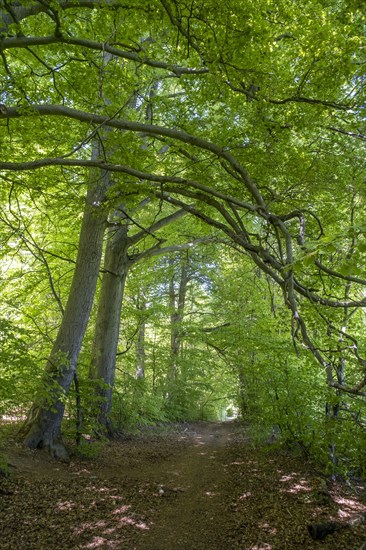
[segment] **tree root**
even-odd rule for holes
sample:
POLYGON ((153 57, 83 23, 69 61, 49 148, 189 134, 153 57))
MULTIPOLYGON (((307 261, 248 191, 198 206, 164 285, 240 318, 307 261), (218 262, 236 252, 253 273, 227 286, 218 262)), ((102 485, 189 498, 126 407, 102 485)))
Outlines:
POLYGON ((353 528, 359 525, 366 523, 366 512, 356 516, 352 518, 346 522, 339 522, 333 521, 317 523, 312 524, 308 525, 308 530, 311 537, 315 540, 322 540, 328 535, 340 530, 351 528, 353 528))
POLYGON ((65 462, 69 462, 69 455, 66 449, 61 441, 46 441, 48 442, 43 442, 42 447, 42 448, 47 450, 51 455, 54 458, 61 461, 65 462))

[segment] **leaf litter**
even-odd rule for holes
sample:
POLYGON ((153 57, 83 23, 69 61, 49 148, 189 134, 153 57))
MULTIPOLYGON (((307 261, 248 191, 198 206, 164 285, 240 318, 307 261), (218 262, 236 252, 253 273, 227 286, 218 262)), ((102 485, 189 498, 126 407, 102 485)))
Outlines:
POLYGON ((351 519, 366 513, 366 491, 363 483, 330 482, 317 471, 313 464, 267 445, 254 446, 244 428, 236 423, 203 423, 169 425, 160 430, 146 429, 130 437, 112 441, 96 457, 83 460, 74 456, 69 464, 56 462, 43 452, 26 450, 13 443, 7 451, 12 468, 10 477, 0 477, 0 548, 6 550, 66 550, 70 549, 189 550, 209 549, 272 550, 320 549, 325 550, 359 550, 366 548, 366 524, 362 521, 347 529, 336 529, 321 540, 312 540, 308 527, 325 522, 345 526, 351 519))

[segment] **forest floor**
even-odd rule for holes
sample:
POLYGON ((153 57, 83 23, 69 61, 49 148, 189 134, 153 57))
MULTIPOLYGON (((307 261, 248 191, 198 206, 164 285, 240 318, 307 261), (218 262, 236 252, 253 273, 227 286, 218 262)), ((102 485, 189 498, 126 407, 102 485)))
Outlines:
POLYGON ((364 483, 330 483, 309 463, 274 449, 269 444, 259 448, 253 446, 245 430, 234 423, 197 423, 175 425, 159 430, 145 430, 137 435, 108 444, 97 457, 82 460, 74 457, 69 464, 56 462, 43 452, 25 450, 13 441, 8 444, 6 449, 11 471, 9 478, 0 477, 0 548, 9 550, 125 549, 130 550, 197 550, 203 549, 280 550, 312 549, 333 550, 358 550, 366 548, 366 524, 361 524, 349 529, 338 530, 321 541, 313 540, 308 533, 308 524, 327 521, 343 522, 366 512, 366 492, 364 483))

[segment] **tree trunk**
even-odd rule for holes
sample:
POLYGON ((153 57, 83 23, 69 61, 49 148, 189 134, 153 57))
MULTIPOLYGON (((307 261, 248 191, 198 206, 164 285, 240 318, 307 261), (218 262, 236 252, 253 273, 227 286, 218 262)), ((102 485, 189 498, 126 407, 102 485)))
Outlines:
MULTIPOLYGON (((135 263, 145 258, 160 254, 165 251, 155 245, 141 253, 131 257, 128 256, 128 250, 130 246, 135 245, 142 239, 146 237, 146 233, 155 231, 175 221, 184 215, 184 211, 178 211, 152 224, 147 231, 144 230, 128 238, 128 224, 124 218, 125 214, 119 214, 116 225, 109 230, 109 236, 106 248, 102 284, 92 351, 90 378, 98 381, 99 387, 97 391, 98 399, 96 419, 104 434, 113 435, 113 429, 110 418, 116 363, 116 358, 118 343, 124 288, 129 268, 135 263)), ((142 347, 144 334, 140 331, 139 336, 142 347)), ((140 329, 144 331, 144 326, 140 329)))
POLYGON ((189 281, 188 264, 188 254, 185 254, 181 259, 181 265, 179 281, 179 285, 176 292, 175 283, 175 276, 173 274, 170 280, 169 288, 170 308, 171 312, 170 316, 171 326, 171 365, 170 380, 176 380, 178 369, 179 353, 181 348, 181 339, 182 331, 181 326, 184 315, 184 309, 187 290, 187 286, 189 281))
MULTIPOLYGON (((106 191, 110 184, 109 176, 105 172, 100 178, 100 172, 92 171, 85 206, 79 241, 79 246, 75 269, 67 303, 60 327, 46 366, 43 382, 42 392, 35 401, 20 432, 26 446, 30 448, 47 448, 55 458, 67 459, 67 454, 61 440, 61 425, 65 409, 64 399, 68 392, 73 379, 79 354, 93 303, 94 295, 99 273, 106 219, 106 214, 102 205, 106 191)), ((99 153, 93 150, 93 155, 99 153)))
MULTIPOLYGON (((331 404, 326 402, 326 415, 333 423, 334 430, 336 428, 336 423, 339 419, 339 415, 341 402, 341 394, 340 390, 336 390, 337 400, 331 404)), ((343 386, 345 381, 345 375, 346 361, 344 356, 340 352, 340 356, 335 362, 335 368, 337 381, 340 386, 343 386)), ((336 449, 336 445, 334 441, 334 437, 333 436, 329 444, 329 458, 332 466, 331 479, 335 481, 336 477, 337 458, 336 449)), ((342 327, 339 336, 338 342, 340 350, 344 344, 345 335, 347 331, 347 327, 350 316, 349 308, 345 307, 343 310, 343 314, 342 327)), ((349 261, 351 259, 355 251, 355 237, 353 237, 351 244, 346 257, 349 261)), ((351 282, 348 282, 345 287, 344 300, 348 301, 350 294, 351 286, 351 282)), ((353 195, 352 199, 351 220, 350 219, 351 225, 354 225, 354 201, 355 197, 353 195)))
POLYGON ((144 379, 145 375, 145 327, 146 329, 145 317, 146 303, 144 297, 142 297, 142 302, 139 304, 138 308, 141 313, 141 317, 139 321, 138 334, 137 332, 136 355, 136 366, 135 377, 138 381, 138 379, 144 379))
POLYGON ((239 408, 242 419, 244 419, 248 411, 248 406, 246 392, 246 378, 242 362, 239 358, 239 363, 237 368, 238 372, 238 388, 239 404, 239 408))
POLYGON ((120 320, 124 289, 128 271, 130 265, 127 253, 129 243, 127 235, 128 229, 126 224, 117 227, 113 227, 109 231, 105 255, 101 292, 99 302, 92 352, 90 377, 98 381, 97 393, 98 397, 98 404, 97 423, 104 433, 112 435, 112 428, 110 420, 110 415, 115 374, 115 367, 120 325, 120 320))

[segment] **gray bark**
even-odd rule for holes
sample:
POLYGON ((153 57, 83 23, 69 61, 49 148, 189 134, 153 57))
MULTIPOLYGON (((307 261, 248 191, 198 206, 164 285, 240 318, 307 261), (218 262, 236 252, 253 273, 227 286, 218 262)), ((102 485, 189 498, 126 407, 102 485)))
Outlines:
POLYGON ((174 273, 170 281, 169 288, 170 307, 171 337, 171 367, 170 378, 174 380, 177 376, 179 356, 181 345, 181 326, 184 315, 184 310, 187 288, 189 280, 188 265, 188 251, 181 259, 181 266, 177 291, 176 289, 174 273))
POLYGON ((128 271, 130 265, 127 253, 129 243, 127 234, 128 226, 124 224, 117 227, 112 227, 109 231, 104 263, 104 270, 100 295, 92 353, 90 376, 97 381, 98 409, 97 420, 100 427, 107 433, 111 433, 110 414, 115 374, 115 367, 120 325, 120 320, 124 289, 128 271))
MULTIPOLYGON (((166 249, 161 249, 160 244, 132 257, 127 256, 129 247, 135 245, 147 235, 145 230, 128 237, 128 223, 110 229, 105 255, 104 266, 104 272, 96 323, 95 333, 93 342, 90 372, 90 378, 95 380, 99 386, 97 393, 98 397, 96 420, 99 426, 106 435, 113 435, 113 429, 110 418, 116 365, 116 358, 120 326, 120 319, 123 300, 124 288, 129 268, 135 263, 142 259, 165 253, 166 249)), ((154 232, 184 216, 185 212, 181 210, 170 215, 152 224, 148 229, 148 233, 154 232)))
MULTIPOLYGON (((24 439, 24 444, 30 448, 47 448, 56 458, 67 459, 67 454, 61 442, 61 425, 65 409, 64 398, 68 392, 76 371, 76 367, 80 350, 92 307, 94 295, 99 273, 106 219, 106 214, 102 204, 105 197, 105 193, 110 184, 109 176, 105 173, 100 177, 100 171, 91 173, 89 188, 87 194, 79 241, 79 246, 75 269, 67 303, 60 327, 46 366, 43 382, 43 389, 31 408, 27 418, 20 432, 24 439)), ((97 146, 92 154, 98 154, 97 146)))

